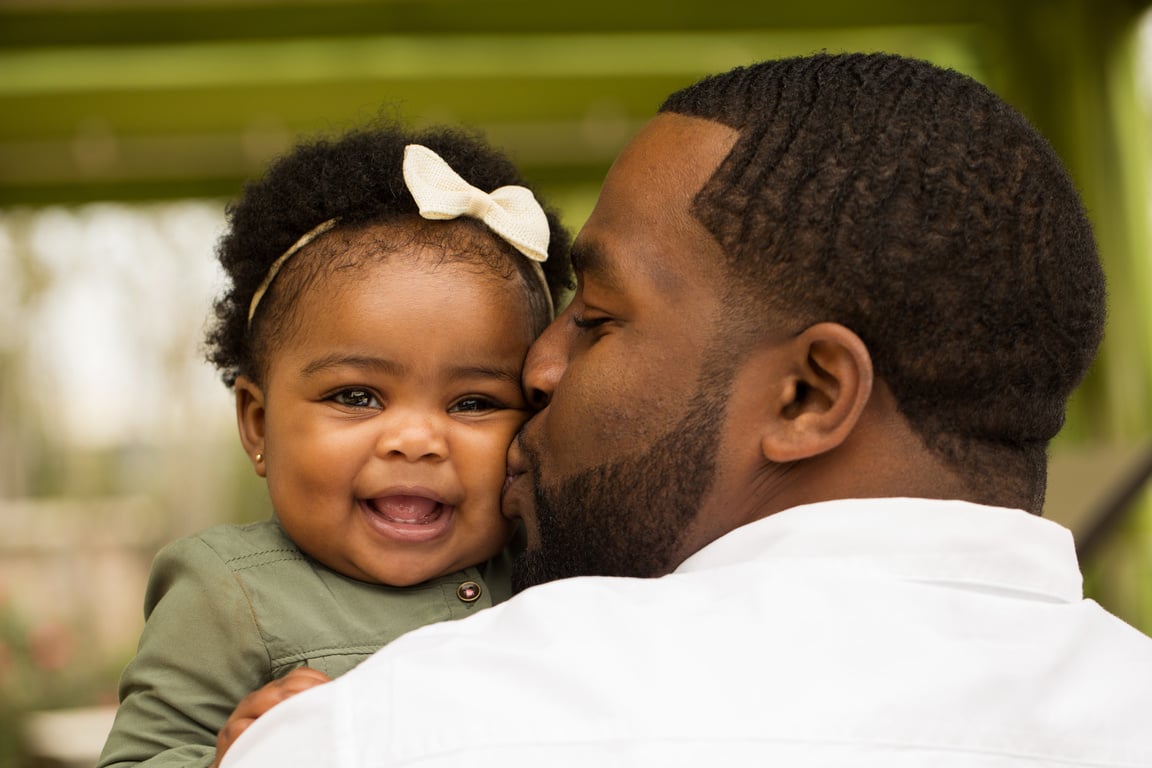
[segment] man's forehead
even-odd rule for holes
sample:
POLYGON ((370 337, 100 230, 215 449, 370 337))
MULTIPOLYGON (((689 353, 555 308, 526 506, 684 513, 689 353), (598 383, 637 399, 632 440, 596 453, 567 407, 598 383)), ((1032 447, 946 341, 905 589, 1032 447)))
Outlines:
MULTIPOLYGON (((739 136, 737 131, 712 121, 667 112, 651 120, 625 148, 609 172, 594 211, 573 245, 572 264, 577 273, 595 277, 598 282, 613 282, 625 272, 644 271, 661 283, 677 283, 690 276, 682 271, 688 264, 669 265, 663 262, 678 255, 701 258, 706 254, 690 252, 717 247, 711 236, 691 213, 693 197, 704 187, 739 136)), ((716 251, 707 255, 718 258, 716 251)))
POLYGON ((623 149, 617 162, 635 162, 647 164, 649 172, 677 177, 685 182, 706 180, 727 155, 739 137, 739 131, 721 123, 700 117, 670 112, 655 115, 623 149))

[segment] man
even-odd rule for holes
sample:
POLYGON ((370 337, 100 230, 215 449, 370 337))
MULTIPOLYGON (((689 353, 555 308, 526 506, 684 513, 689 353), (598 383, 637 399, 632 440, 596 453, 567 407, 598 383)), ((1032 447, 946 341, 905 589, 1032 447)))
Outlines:
POLYGON ((928 766, 1152 766, 1152 641, 1083 598, 1070 533, 1041 517, 1047 444, 1061 426, 1065 401, 1093 359, 1104 321, 1104 281, 1080 199, 1051 149, 1021 117, 978 83, 928 64, 886 55, 820 55, 760 64, 711 78, 673 95, 619 157, 572 252, 579 285, 572 303, 535 344, 526 363, 525 384, 543 406, 510 452, 506 508, 524 520, 529 544, 516 576, 521 595, 464 621, 424 628, 399 639, 348 675, 275 708, 235 743, 224 765, 453 766, 928 766))

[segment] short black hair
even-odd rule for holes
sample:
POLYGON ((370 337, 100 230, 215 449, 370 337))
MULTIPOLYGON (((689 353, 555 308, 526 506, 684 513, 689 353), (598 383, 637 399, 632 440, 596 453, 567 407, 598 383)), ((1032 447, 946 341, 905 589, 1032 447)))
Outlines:
MULTIPOLYGON (((450 227, 420 220, 417 205, 402 178, 402 157, 407 144, 420 144, 439 154, 464 180, 487 192, 506 185, 529 186, 506 154, 490 146, 479 133, 456 127, 438 126, 417 130, 390 119, 383 119, 334 137, 316 137, 302 141, 272 163, 261 178, 246 184, 240 197, 227 207, 227 229, 215 251, 229 281, 226 290, 214 303, 214 315, 206 336, 207 357, 230 387, 241 374, 259 381, 267 347, 283 334, 293 290, 277 277, 249 328, 248 311, 253 296, 274 261, 306 233, 326 221, 337 219, 335 234, 377 224, 400 223, 425 230, 417 236, 434 239, 441 248, 453 247, 446 239, 470 228, 476 234, 489 232, 481 223, 461 218, 450 227)), ((547 261, 542 264, 553 304, 558 303, 572 283, 569 255, 570 235, 560 222, 558 214, 535 193, 546 213, 551 233, 547 261)), ((522 275, 530 302, 547 310, 543 287, 524 257, 504 258, 505 267, 522 275)), ((323 247, 334 235, 326 235, 309 248, 323 247)), ((471 237, 465 248, 476 248, 481 238, 471 237)), ((514 252, 500 240, 503 252, 514 252)), ((541 329, 550 317, 537 323, 541 329)))
POLYGON ((926 443, 975 487, 987 488, 984 499, 1040 511, 1045 486, 1047 443, 1062 427, 1067 399, 1094 360, 1105 321, 1105 283, 1090 224, 1076 189, 1053 149, 1022 115, 973 78, 930 63, 888 54, 820 54, 758 63, 705 79, 669 97, 660 111, 710 119, 739 131, 738 141, 693 202, 693 212, 723 248, 729 280, 748 296, 754 311, 794 319, 802 327, 822 321, 838 322, 854 330, 868 346, 877 374, 892 391, 903 415, 926 443))

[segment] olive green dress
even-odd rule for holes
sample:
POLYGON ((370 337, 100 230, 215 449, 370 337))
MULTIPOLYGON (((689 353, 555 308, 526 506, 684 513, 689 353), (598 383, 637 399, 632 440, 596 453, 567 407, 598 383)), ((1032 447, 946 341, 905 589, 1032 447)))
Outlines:
POLYGON ((145 596, 146 623, 135 658, 128 665, 120 682, 120 705, 98 766, 209 766, 215 757, 216 734, 244 696, 297 667, 310 666, 334 678, 351 669, 385 644, 412 629, 435 622, 461 618, 508 598, 507 557, 410 587, 399 588, 365 583, 337 574, 300 552, 275 520, 240 526, 219 526, 169 544, 156 556, 145 596))

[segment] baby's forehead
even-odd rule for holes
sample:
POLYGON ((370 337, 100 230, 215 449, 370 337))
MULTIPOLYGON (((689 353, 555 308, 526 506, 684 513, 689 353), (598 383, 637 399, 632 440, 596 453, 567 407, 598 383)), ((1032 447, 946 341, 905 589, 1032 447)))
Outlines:
POLYGON ((316 249, 315 258, 335 272, 352 270, 361 265, 366 267, 393 259, 404 259, 432 264, 465 263, 489 268, 506 276, 510 275, 510 267, 517 255, 514 249, 480 222, 464 218, 447 221, 429 221, 414 215, 406 215, 389 221, 349 225, 332 231, 313 244, 316 249))
POLYGON ((444 269, 461 269, 499 294, 498 301, 510 311, 525 313, 526 321, 539 332, 549 319, 542 284, 521 274, 528 269, 525 257, 479 222, 468 219, 430 222, 413 215, 381 222, 345 224, 325 233, 307 246, 289 265, 293 270, 284 277, 276 301, 282 314, 278 322, 291 325, 301 302, 340 300, 335 295, 367 277, 396 268, 414 267, 427 268, 429 279, 436 279, 436 271, 444 269))
POLYGON ((365 290, 377 296, 388 296, 388 302, 415 300, 415 294, 426 296, 424 285, 435 285, 444 302, 454 303, 452 297, 464 292, 474 297, 481 294, 489 304, 514 315, 528 314, 528 304, 523 293, 522 281, 517 279, 515 270, 503 254, 486 247, 469 247, 470 241, 455 239, 446 242, 406 236, 400 240, 374 233, 362 233, 348 238, 334 238, 306 256, 302 270, 285 281, 280 322, 285 329, 290 329, 303 319, 314 317, 363 295, 365 290), (399 292, 392 286, 408 286, 399 292))
POLYGON ((487 301, 534 337, 547 323, 541 303, 532 292, 537 283, 523 278, 517 259, 527 261, 480 223, 463 220, 425 222, 421 219, 396 222, 343 225, 321 235, 287 263, 285 273, 274 283, 261 325, 264 335, 260 346, 268 354, 291 341, 314 319, 354 298, 366 282, 376 286, 391 284, 393 275, 402 284, 410 285, 414 275, 438 283, 442 278, 451 291, 462 290, 461 277, 488 297, 487 301))

